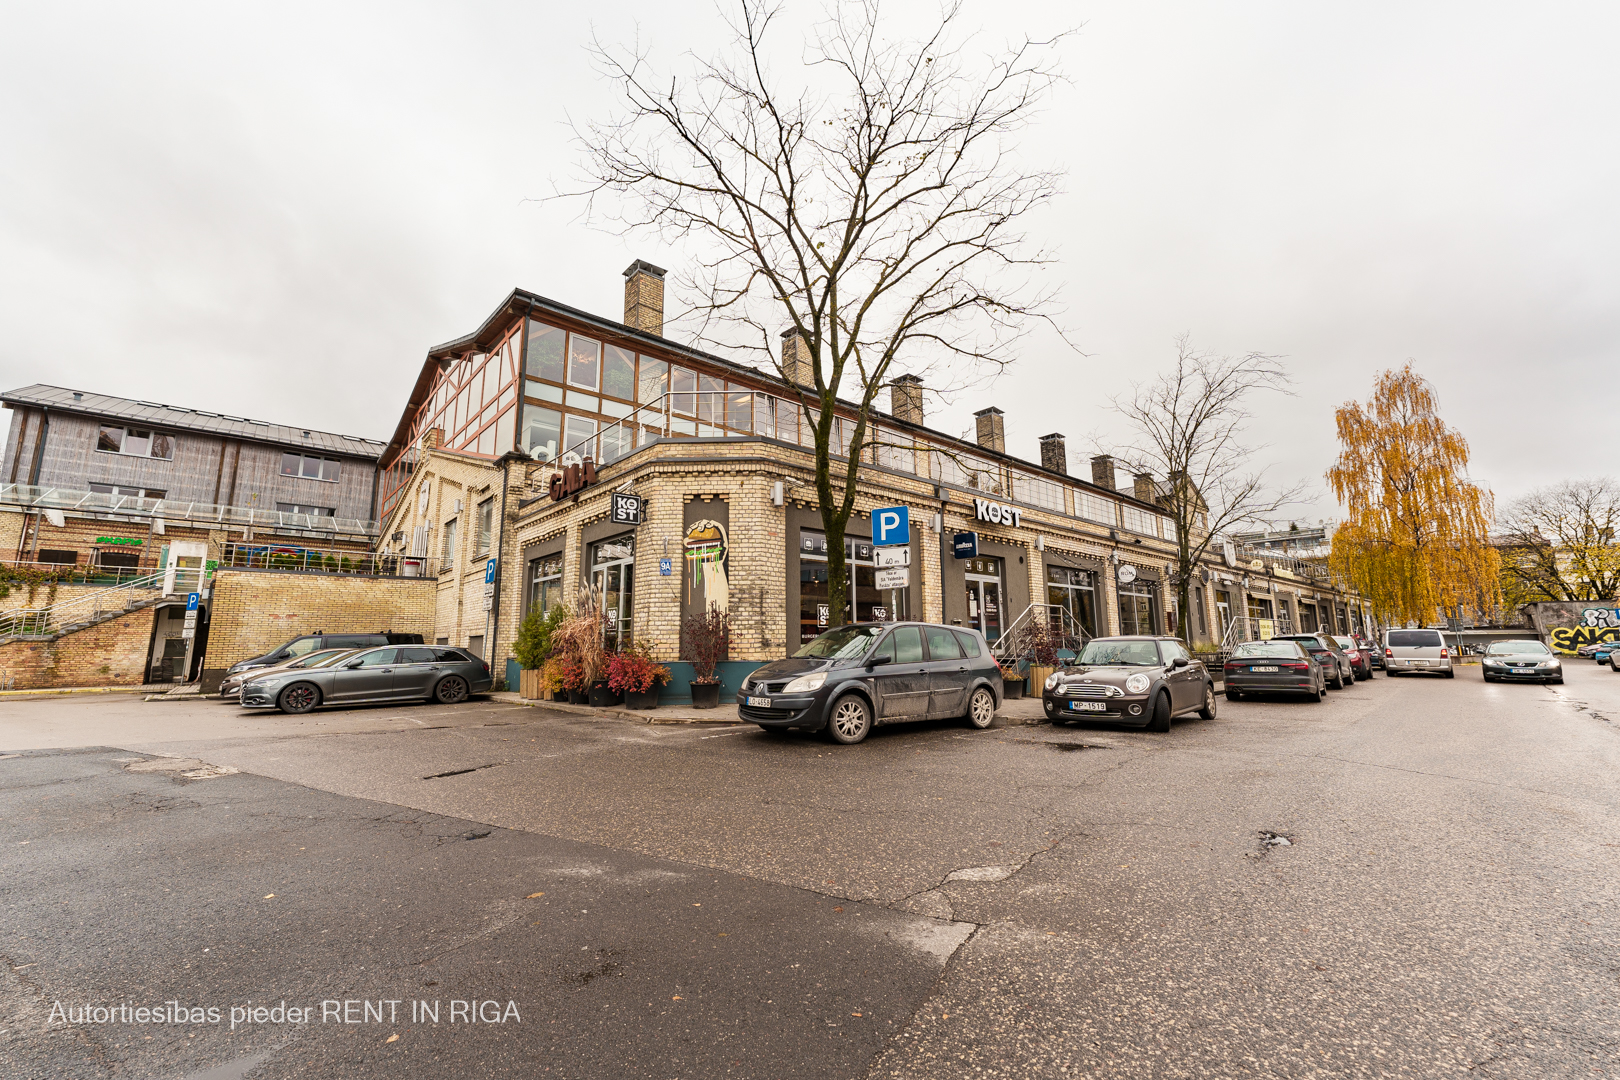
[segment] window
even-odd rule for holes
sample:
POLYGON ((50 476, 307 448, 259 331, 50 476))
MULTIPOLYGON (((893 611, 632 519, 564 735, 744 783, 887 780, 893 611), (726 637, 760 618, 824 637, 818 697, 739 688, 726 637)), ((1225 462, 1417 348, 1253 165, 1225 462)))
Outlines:
POLYGON ((965 656, 972 658, 980 656, 981 652, 977 638, 971 634, 960 630, 954 630, 953 632, 957 638, 965 656))
POLYGON ((99 430, 96 448, 98 452, 117 453, 132 456, 172 460, 174 452, 173 436, 148 429, 137 429, 102 424, 99 430))
POLYGON ((454 558, 456 546, 458 519, 452 518, 444 523, 442 539, 442 559, 447 563, 454 558))
POLYGON ((609 345, 603 349, 602 380, 602 393, 624 400, 634 400, 636 387, 634 354, 617 346, 609 345))
POLYGON ((561 383, 564 377, 564 332, 558 329, 531 319, 528 324, 528 337, 525 353, 525 372, 528 376, 561 383))
POLYGON ((921 628, 914 626, 896 628, 890 638, 894 643, 896 662, 902 664, 923 662, 923 654, 921 628))
POLYGON ((284 452, 281 467, 281 475, 336 483, 340 477, 340 462, 334 459, 284 452))
POLYGON ((428 647, 412 647, 399 649, 399 663, 406 664, 433 663, 437 662, 437 651, 428 647))
POLYGON ((597 390, 600 384, 601 347, 599 342, 577 335, 571 335, 569 339, 568 380, 569 385, 591 390, 597 390))
POLYGON ((670 375, 671 411, 681 416, 691 416, 695 414, 696 406, 697 375, 694 371, 678 367, 672 367, 670 375))
POLYGON ((1094 574, 1090 571, 1060 566, 1048 566, 1046 570, 1047 582, 1047 604, 1059 606, 1088 636, 1096 636, 1096 607, 1094 574))
POLYGON ((638 401, 644 405, 661 405, 663 396, 667 390, 669 365, 664 361, 642 356, 640 359, 638 401))
POLYGON ((727 408, 726 425, 734 430, 747 432, 752 430, 753 399, 754 395, 750 392, 733 390, 727 397, 727 408))
POLYGON ((725 383, 722 379, 707 375, 700 375, 698 382, 699 394, 697 404, 697 414, 700 421, 713 424, 721 424, 723 420, 725 383))
POLYGON ((1196 616, 1198 633, 1202 637, 1207 637, 1208 633, 1205 602, 1203 589, 1195 587, 1192 591, 1196 616))
POLYGON ((1077 516, 1090 521, 1110 525, 1116 525, 1115 504, 1112 500, 1086 492, 1075 491, 1075 511, 1077 516))
POLYGON ((481 556, 487 555, 490 550, 493 519, 494 498, 492 497, 479 502, 477 509, 477 540, 476 555, 481 556))
POLYGON ((1060 484, 1041 478, 1013 471, 1011 475, 1011 492, 1014 500, 1039 506, 1059 512, 1064 512, 1066 508, 1064 490, 1060 484))
POLYGON ((564 438, 560 456, 567 459, 564 464, 588 458, 596 460, 595 445, 596 421, 585 417, 570 415, 565 418, 564 438))
POLYGON ((335 517, 335 508, 277 502, 276 507, 279 512, 314 516, 335 517))
POLYGON ((100 549, 96 554, 96 564, 102 567, 113 569, 136 569, 140 567, 141 555, 139 550, 131 550, 126 548, 100 549))
POLYGON ((77 563, 78 551, 55 549, 40 549, 37 553, 37 562, 42 563, 60 565, 72 565, 77 563))
POLYGON ((558 554, 530 560, 528 607, 530 611, 538 609, 543 616, 554 606, 562 601, 562 556, 558 554))
POLYGON ((927 626, 924 630, 927 641, 930 660, 934 661, 962 659, 961 645, 949 627, 927 626))
POLYGON ((524 452, 537 461, 552 461, 560 451, 562 413, 558 410, 528 405, 525 409, 525 430, 523 442, 524 452))
MULTIPOLYGON (((854 621, 860 623, 903 621, 908 618, 909 589, 877 590, 872 543, 846 536, 846 563, 850 587, 849 601, 854 621)), ((801 644, 811 642, 830 625, 830 611, 826 538, 824 533, 807 529, 800 532, 800 622, 801 644)))
POLYGON ((166 491, 161 489, 146 489, 128 486, 90 483, 88 487, 91 492, 99 494, 122 497, 129 497, 159 500, 166 498, 166 491))
POLYGON ((366 653, 359 657, 355 666, 363 668, 377 668, 394 665, 399 649, 387 648, 366 653))
POLYGON ((1152 635, 1157 633, 1157 583, 1138 578, 1135 582, 1119 585, 1119 604, 1121 624, 1120 635, 1152 635))

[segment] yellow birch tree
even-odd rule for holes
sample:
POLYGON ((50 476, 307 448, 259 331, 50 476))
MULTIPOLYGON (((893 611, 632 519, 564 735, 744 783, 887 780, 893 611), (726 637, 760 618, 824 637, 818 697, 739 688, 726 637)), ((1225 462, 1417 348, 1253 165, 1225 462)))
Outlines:
POLYGON ((1434 388, 1408 364, 1399 370, 1386 370, 1378 379, 1369 403, 1347 402, 1335 412, 1342 453, 1325 475, 1336 498, 1347 511, 1333 538, 1329 564, 1337 580, 1368 598, 1381 621, 1391 626, 1414 620, 1423 625, 1458 606, 1476 613, 1494 611, 1499 603, 1500 556, 1487 537, 1495 513, 1491 493, 1468 478, 1469 447, 1464 437, 1441 420, 1434 388))

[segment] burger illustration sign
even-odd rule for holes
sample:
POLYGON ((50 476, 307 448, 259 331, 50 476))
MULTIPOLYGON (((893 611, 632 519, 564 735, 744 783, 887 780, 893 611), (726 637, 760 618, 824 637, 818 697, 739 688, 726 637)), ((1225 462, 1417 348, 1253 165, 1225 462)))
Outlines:
POLYGON ((727 576, 728 537, 725 526, 714 520, 702 519, 691 523, 684 537, 684 556, 688 571, 685 583, 689 598, 700 611, 706 611, 712 603, 722 612, 729 610, 729 586, 727 576))

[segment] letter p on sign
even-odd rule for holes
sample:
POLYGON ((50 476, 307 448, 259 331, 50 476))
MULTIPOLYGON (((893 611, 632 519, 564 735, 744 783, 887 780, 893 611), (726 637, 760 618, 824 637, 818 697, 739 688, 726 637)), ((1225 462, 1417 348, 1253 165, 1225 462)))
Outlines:
POLYGON ((909 544, 909 511, 907 507, 899 506, 873 510, 873 542, 875 546, 885 546, 909 544))

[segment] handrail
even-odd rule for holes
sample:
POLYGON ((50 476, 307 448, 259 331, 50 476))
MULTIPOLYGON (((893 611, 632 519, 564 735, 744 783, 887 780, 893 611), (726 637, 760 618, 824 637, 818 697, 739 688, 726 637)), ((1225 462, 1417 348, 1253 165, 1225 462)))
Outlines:
POLYGON ((18 609, 0 613, 0 636, 19 634, 47 634, 54 628, 73 622, 90 622, 104 614, 128 610, 132 602, 129 598, 137 591, 155 591, 161 596, 194 589, 201 580, 202 568, 169 568, 142 576, 112 587, 72 598, 44 607, 18 609))
POLYGON ((1067 608, 1059 604, 1031 603, 991 645, 991 655, 1000 660, 1016 658, 1033 649, 1028 640, 1038 631, 1043 635, 1053 631, 1054 622, 1057 642, 1053 649, 1064 649, 1078 653, 1092 636, 1067 608))
POLYGON ((16 506, 30 511, 59 510, 75 513, 163 521, 202 521, 234 527, 288 529, 329 534, 344 534, 374 537, 379 523, 368 520, 331 517, 199 502, 181 499, 152 499, 133 496, 105 494, 66 488, 7 483, 0 485, 0 505, 16 506))

